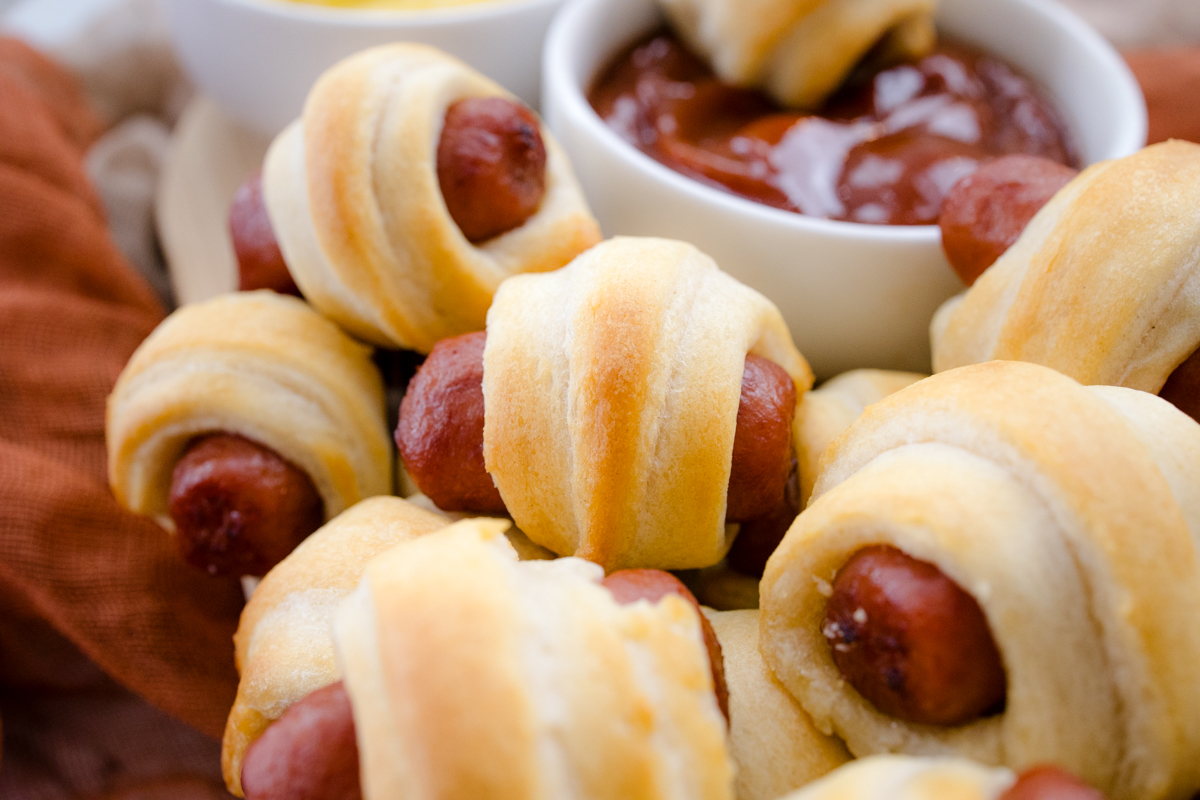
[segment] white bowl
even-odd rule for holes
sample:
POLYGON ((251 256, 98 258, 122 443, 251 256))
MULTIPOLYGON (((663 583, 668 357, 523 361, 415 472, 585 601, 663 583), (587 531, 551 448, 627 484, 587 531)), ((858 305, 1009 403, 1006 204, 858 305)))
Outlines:
MULTIPOLYGON (((941 301, 964 288, 944 259, 937 226, 881 226, 813 218, 758 204, 689 179, 643 154, 612 131, 590 107, 584 93, 614 54, 662 22, 654 0, 577 0, 563 9, 548 33, 544 58, 543 115, 567 151, 605 235, 658 235, 690 241, 715 258, 724 270, 766 295, 780 308, 798 345, 820 377, 859 367, 929 371, 929 321, 941 301)), ((1001 56, 1037 81, 1060 111, 1085 163, 1128 155, 1145 145, 1146 115, 1143 97, 1133 76, 1113 48, 1082 21, 1052 0, 940 0, 938 23, 941 32, 1001 56)))
POLYGON ((456 56, 503 85, 533 107, 539 106, 541 51, 547 28, 563 0, 492 0, 446 9, 409 11, 342 9, 277 0, 159 0, 182 64, 196 85, 236 120, 261 133, 272 136, 298 116, 308 91, 319 75, 336 62, 367 47, 397 41, 415 41, 434 45, 456 56))

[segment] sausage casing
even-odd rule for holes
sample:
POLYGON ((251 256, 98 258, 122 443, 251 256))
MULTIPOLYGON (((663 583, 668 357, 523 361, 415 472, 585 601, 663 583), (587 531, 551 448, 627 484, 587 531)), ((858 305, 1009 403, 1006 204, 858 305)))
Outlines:
POLYGON ((358 747, 351 703, 343 685, 340 681, 308 695, 288 708, 249 748, 243 764, 241 782, 246 800, 361 800, 358 747))
POLYGON ((1026 155, 1009 155, 989 162, 974 173, 955 184, 946 196, 939 220, 943 247, 950 264, 968 287, 1015 242, 1036 212, 1076 175, 1077 171, 1052 160, 1026 155))
POLYGON ((457 101, 447 110, 437 152, 437 170, 440 189, 449 214, 469 241, 476 243, 485 241, 519 226, 535 213, 545 192, 546 152, 538 121, 529 109, 517 102, 499 97, 477 97, 457 101))
POLYGON ((213 574, 264 575, 324 522, 324 503, 308 475, 269 449, 244 437, 220 432, 195 440, 174 467, 168 505, 182 553, 188 562, 213 574))
POLYGON ((1005 700, 1006 680, 1003 664, 987 622, 977 602, 932 564, 919 561, 891 546, 873 545, 858 551, 836 575, 822 630, 831 647, 833 660, 846 680, 881 712, 909 722, 945 726, 960 725, 1001 709, 1005 700))

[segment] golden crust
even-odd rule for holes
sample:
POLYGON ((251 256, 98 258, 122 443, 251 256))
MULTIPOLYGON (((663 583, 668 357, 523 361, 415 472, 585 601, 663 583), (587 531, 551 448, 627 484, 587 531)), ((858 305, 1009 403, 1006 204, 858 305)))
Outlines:
POLYGON ((541 132, 547 151, 545 195, 538 211, 518 228, 478 245, 471 245, 449 215, 441 195, 436 170, 436 151, 444 116, 449 104, 466 97, 513 97, 495 83, 433 47, 406 43, 371 48, 341 62, 325 73, 310 92, 302 118, 276 137, 264 164, 264 194, 272 224, 293 277, 312 305, 355 335, 380 345, 428 352, 439 339, 484 328, 485 314, 498 284, 512 273, 555 270, 601 238, 564 153, 543 125, 541 132))
POLYGON ((1009 769, 986 767, 968 760, 955 758, 924 758, 890 755, 879 755, 851 762, 801 790, 789 794, 779 800, 896 800, 997 800, 1017 779, 1009 769))
POLYGON ((769 561, 762 585, 762 646, 767 662, 823 729, 840 733, 857 756, 876 752, 953 753, 1020 769, 1045 760, 1060 763, 1117 800, 1190 796, 1200 785, 1200 682, 1195 678, 1200 649, 1193 618, 1200 607, 1200 561, 1193 538, 1195 499, 1174 492, 1200 473, 1200 429, 1159 399, 1118 388, 1086 388, 1047 368, 1015 362, 991 362, 936 375, 875 404, 831 446, 812 500, 769 561), (1008 699, 1004 713, 952 729, 904 724, 879 713, 841 680, 820 630, 831 579, 855 550, 872 543, 888 543, 937 566, 977 599, 987 618, 1007 669, 1008 699), (1180 448, 1170 448, 1163 437, 1184 437, 1180 448))
POLYGON ((450 524, 446 517, 420 509, 405 500, 384 496, 365 500, 332 520, 309 537, 264 578, 245 607, 234 639, 240 679, 237 696, 227 723, 222 750, 222 766, 227 786, 236 796, 242 796, 240 781, 242 760, 249 745, 294 702, 338 679, 330 627, 337 604, 355 588, 369 560, 400 542, 436 531, 450 524))
POLYGON ((812 384, 811 370, 795 347, 777 309, 764 297, 721 272, 713 261, 689 244, 661 239, 618 237, 595 247, 555 274, 511 277, 501 288, 490 313, 484 358, 485 462, 516 524, 535 542, 559 554, 585 557, 611 570, 624 567, 699 568, 719 562, 732 541, 723 519, 745 355, 749 351, 773 360, 793 377, 800 397, 812 384))
POLYGON ((729 696, 731 753, 737 766, 736 793, 738 800, 773 800, 818 778, 850 760, 851 756, 841 741, 820 732, 803 709, 765 664, 759 649, 759 613, 756 609, 706 613, 721 644, 729 696))
POLYGON ((797 407, 794 436, 800 473, 801 509, 806 505, 820 473, 820 459, 830 443, 856 420, 868 406, 928 376, 918 373, 870 369, 859 369, 847 372, 830 379, 814 390, 806 393, 797 407))
POLYGON ((265 291, 225 295, 175 311, 143 342, 124 369, 108 401, 106 431, 110 485, 117 499, 129 509, 165 520, 172 471, 188 442, 199 434, 217 431, 236 433, 262 443, 307 473, 324 501, 327 520, 361 499, 391 491, 392 455, 385 419, 382 381, 366 347, 354 341, 300 300, 265 291))
POLYGON ((948 301, 936 314, 931 330, 935 372, 995 359, 1027 361, 1049 366, 1085 384, 1119 385, 1157 393, 1173 370, 1200 346, 1200 145, 1172 140, 1146 148, 1126 158, 1092 165, 1065 187, 1031 220, 1018 241, 964 294, 948 301))
POLYGON ((521 563, 502 535, 504 521, 464 519, 442 532, 395 548, 371 562, 358 589, 340 608, 335 625, 338 654, 356 716, 364 797, 489 798, 612 798, 732 798, 732 771, 696 612, 677 596, 620 607, 598 583, 602 570, 578 559, 521 563))
POLYGON ((870 49, 884 38, 889 52, 902 57, 919 57, 931 49, 935 39, 932 20, 936 0, 722 0, 659 0, 674 28, 693 50, 709 59, 714 71, 726 82, 767 91, 783 106, 814 109, 833 93, 870 49))

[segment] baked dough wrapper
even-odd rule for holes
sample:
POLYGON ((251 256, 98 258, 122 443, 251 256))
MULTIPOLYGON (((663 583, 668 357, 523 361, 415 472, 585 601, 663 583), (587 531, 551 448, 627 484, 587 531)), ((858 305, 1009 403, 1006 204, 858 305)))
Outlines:
POLYGON ((762 648, 768 664, 824 731, 840 734, 853 753, 955 754, 1019 770, 1046 760, 1062 765, 1117 800, 1190 797, 1200 784, 1200 637, 1194 619, 1200 604, 1200 427, 1169 404, 1149 394, 1115 387, 1085 387, 1044 367, 1013 362, 991 362, 933 376, 875 404, 830 448, 810 506, 802 513, 770 560, 762 584, 762 648), (887 543, 938 567, 979 602, 1007 668, 1007 706, 1003 713, 953 728, 909 724, 881 714, 841 679, 821 630, 831 580, 860 547, 887 543))
POLYGON ((439 339, 483 329, 487 310, 499 282, 513 273, 555 270, 600 239, 599 232, 566 157, 545 126, 540 129, 546 150, 545 194, 537 211, 519 227, 475 246, 467 240, 449 214, 441 194, 436 168, 438 144, 446 110, 453 102, 470 97, 514 97, 502 87, 433 47, 410 43, 374 47, 346 59, 323 74, 308 95, 302 117, 282 132, 272 144, 264 164, 264 197, 272 225, 291 274, 309 303, 357 337, 381 346, 428 352, 439 339))
MULTIPOLYGON (((830 443, 853 423, 869 405, 927 376, 917 373, 870 369, 857 369, 835 376, 814 389, 803 394, 797 405, 793 428, 793 442, 798 463, 801 509, 806 506, 821 468, 821 458, 830 443)), ((711 567, 681 576, 701 603, 721 611, 759 608, 759 579, 737 572, 722 562, 711 567)))
POLYGON ((1016 243, 966 292, 948 300, 936 313, 931 328, 934 370, 938 372, 969 364, 998 359, 1027 361, 1049 366, 1085 384, 1118 385, 1158 393, 1172 372, 1200 345, 1200 145, 1169 140, 1122 159, 1093 164, 1062 189, 1031 220, 1016 243))
POLYGON ((724 524, 726 500, 745 356, 749 351, 774 361, 795 380, 798 400, 813 382, 809 366, 794 346, 779 311, 766 298, 720 271, 713 260, 689 244, 663 239, 617 237, 590 250, 552 274, 510 277, 500 288, 488 316, 488 337, 484 355, 484 461, 513 519, 530 539, 558 554, 580 556, 612 570, 628 567, 699 568, 718 563, 730 546, 736 528, 724 524))
POLYGON ((520 798, 524 800, 679 798, 732 799, 733 772, 697 613, 679 596, 620 606, 600 584, 601 567, 575 558, 521 563, 502 535, 504 521, 474 519, 394 548, 370 563, 357 590, 339 607, 334 628, 338 654, 356 720, 364 798, 520 798))
POLYGON ((759 612, 755 610, 713 611, 705 610, 721 646, 729 697, 731 753, 737 767, 736 794, 738 800, 776 800, 788 792, 805 785, 852 759, 841 741, 819 731, 803 709, 765 664, 759 648, 759 612))
POLYGON ((1016 776, 1011 770, 1001 767, 987 767, 965 759, 945 757, 919 757, 888 755, 878 755, 854 761, 834 771, 824 778, 778 800, 996 800, 1016 782, 1016 776))
MULTIPOLYGON (((379 496, 361 502, 323 526, 264 577, 244 609, 235 638, 235 657, 240 676, 238 692, 228 719, 222 748, 222 767, 229 791, 242 797, 240 777, 245 751, 289 706, 313 692, 337 681, 340 675, 334 652, 331 626, 336 607, 357 585, 369 561, 396 545, 445 528, 454 522, 450 517, 397 497, 379 496)), ((551 557, 508 525, 504 533, 522 559, 543 559, 551 557)))
POLYGON ((883 40, 880 55, 886 62, 920 57, 933 48, 936 39, 933 18, 937 0, 658 0, 673 27, 693 51, 705 57, 721 80, 735 85, 764 90, 785 107, 816 108, 841 85, 850 72, 875 45, 883 40))
POLYGON ((135 351, 108 400, 106 434, 110 486, 119 502, 135 512, 156 516, 168 529, 174 528, 167 513, 173 469, 189 442, 198 435, 216 432, 236 433, 261 443, 307 473, 322 499, 327 520, 365 497, 391 493, 392 453, 386 426, 382 380, 370 357, 370 349, 354 341, 300 300, 264 290, 226 295, 175 310, 135 351))

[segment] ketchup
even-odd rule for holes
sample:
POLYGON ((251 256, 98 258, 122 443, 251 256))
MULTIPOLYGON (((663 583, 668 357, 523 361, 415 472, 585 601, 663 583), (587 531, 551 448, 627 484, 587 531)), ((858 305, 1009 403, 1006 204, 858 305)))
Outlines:
POLYGON ((1030 81, 1001 60, 956 43, 944 43, 918 61, 851 78, 818 115, 782 110, 761 93, 722 84, 702 60, 684 48, 671 34, 660 30, 623 52, 610 64, 590 93, 590 102, 606 123, 636 147, 676 171, 757 202, 816 217, 879 224, 935 224, 946 192, 990 158, 1013 153, 1035 154, 1073 167, 1078 163, 1059 116, 1030 81))

